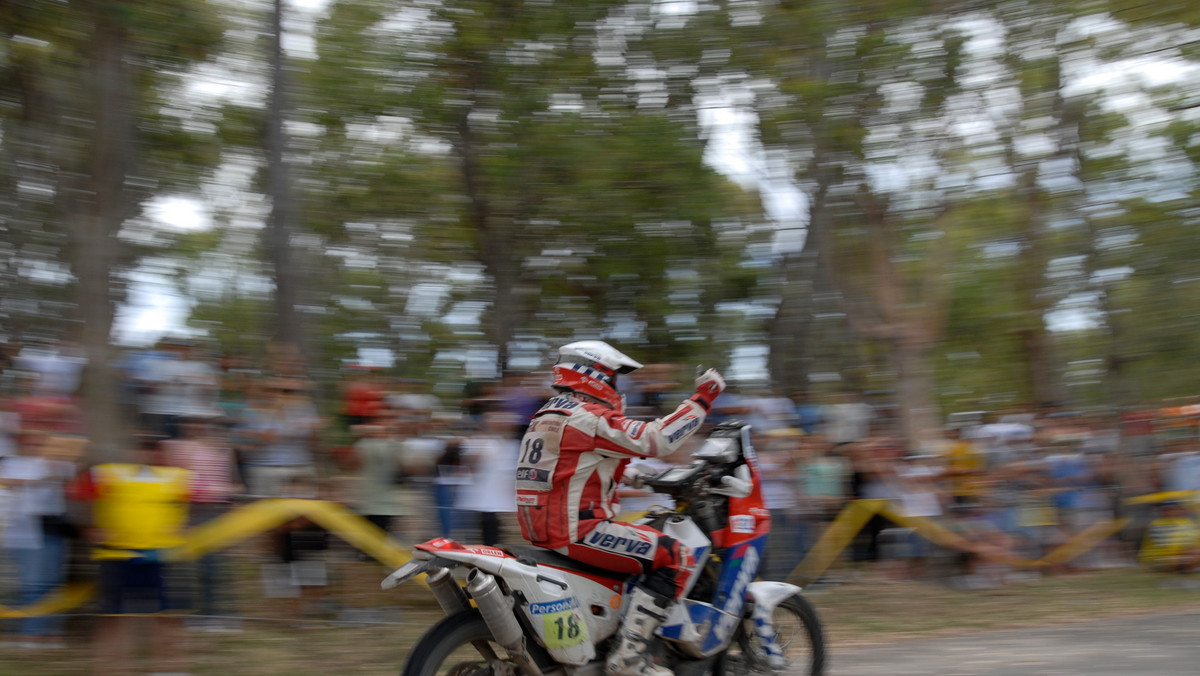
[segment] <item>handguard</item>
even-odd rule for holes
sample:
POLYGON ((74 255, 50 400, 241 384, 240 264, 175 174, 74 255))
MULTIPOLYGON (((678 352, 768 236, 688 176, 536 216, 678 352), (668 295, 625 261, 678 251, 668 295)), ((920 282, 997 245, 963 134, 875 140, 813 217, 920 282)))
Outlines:
POLYGON ((735 469, 735 476, 723 476, 721 479, 721 486, 712 488, 710 492, 714 494, 723 495, 731 497, 743 498, 749 496, 753 491, 754 486, 750 469, 748 465, 741 465, 735 469))

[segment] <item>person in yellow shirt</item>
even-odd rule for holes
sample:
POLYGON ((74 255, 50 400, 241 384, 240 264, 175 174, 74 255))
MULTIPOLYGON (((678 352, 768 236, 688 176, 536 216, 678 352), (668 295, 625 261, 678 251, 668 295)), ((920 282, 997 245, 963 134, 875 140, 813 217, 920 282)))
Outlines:
POLYGON ((94 543, 93 558, 99 564, 100 613, 107 618, 99 624, 94 641, 97 673, 134 673, 133 662, 138 636, 147 637, 156 673, 183 673, 186 651, 180 615, 187 603, 167 584, 169 551, 184 543, 183 534, 187 524, 189 472, 181 468, 166 466, 158 440, 148 437, 141 442, 135 462, 98 464, 85 473, 74 489, 74 498, 91 502, 92 519, 89 534, 94 543), (149 617, 149 632, 139 627, 149 617))
POLYGON ((944 475, 949 481, 949 492, 956 505, 971 504, 977 503, 985 494, 985 484, 984 479, 987 468, 987 458, 979 447, 972 441, 964 436, 960 427, 951 426, 946 428, 943 446, 944 475))
POLYGON ((1189 573, 1200 570, 1200 526, 1183 503, 1175 500, 1166 500, 1158 504, 1158 515, 1150 524, 1138 555, 1139 562, 1153 569, 1165 572, 1189 573))

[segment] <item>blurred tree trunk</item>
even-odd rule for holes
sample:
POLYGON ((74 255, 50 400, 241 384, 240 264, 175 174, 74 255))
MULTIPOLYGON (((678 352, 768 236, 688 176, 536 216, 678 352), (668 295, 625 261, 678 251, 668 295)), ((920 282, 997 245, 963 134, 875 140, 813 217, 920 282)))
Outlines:
POLYGON ((1020 251, 1017 277, 1015 281, 1017 301, 1023 312, 1021 325, 1017 330, 1020 348, 1024 355, 1029 392, 1033 402, 1039 405, 1062 403, 1065 395, 1044 318, 1051 308, 1050 295, 1045 292, 1047 267, 1049 263, 1048 244, 1043 233, 1047 205, 1037 185, 1037 167, 1024 171, 1018 179, 1018 199, 1023 205, 1024 216, 1019 226, 1019 234, 1024 244, 1020 251))
POLYGON ((804 250, 798 253, 785 254, 779 259, 781 294, 779 305, 767 328, 769 350, 768 367, 772 383, 781 388, 786 396, 806 396, 809 390, 811 335, 813 319, 812 303, 813 297, 812 281, 815 267, 815 248, 810 248, 810 241, 806 238, 804 250))
POLYGON ((922 449, 940 436, 941 422, 937 399, 932 356, 944 333, 950 292, 947 275, 952 251, 949 234, 941 222, 948 214, 946 206, 934 216, 930 225, 941 233, 930 245, 926 254, 915 267, 902 269, 897 262, 901 224, 890 214, 887 199, 865 193, 860 196, 861 211, 869 236, 868 263, 871 285, 864 300, 849 298, 846 306, 848 319, 855 332, 862 338, 884 344, 896 373, 896 404, 902 436, 913 450, 922 449))
POLYGON ((284 125, 288 102, 287 98, 289 81, 283 44, 283 0, 273 0, 270 36, 270 67, 271 87, 266 133, 267 177, 267 192, 272 204, 267 235, 275 288, 274 299, 276 319, 274 337, 280 343, 303 347, 301 319, 298 311, 299 289, 299 276, 292 244, 297 218, 296 200, 291 187, 291 178, 286 158, 287 143, 284 125))
MULTIPOLYGON (((459 122, 455 146, 463 187, 469 206, 467 217, 478 238, 478 259, 493 282, 493 302, 491 319, 488 323, 489 338, 497 349, 497 365, 501 372, 507 369, 509 358, 509 345, 517 328, 522 322, 524 308, 515 295, 518 274, 517 259, 513 249, 514 239, 518 236, 513 227, 513 219, 493 212, 484 178, 475 135, 471 127, 470 114, 474 106, 467 106, 459 122)), ((476 81, 472 91, 479 85, 476 81)))
POLYGON ((837 292, 829 267, 831 263, 827 242, 832 218, 826 197, 834 172, 821 164, 825 144, 818 142, 808 174, 817 178, 816 188, 810 195, 809 217, 802 252, 781 257, 782 297, 776 314, 769 323, 768 334, 770 352, 768 364, 772 380, 783 388, 786 395, 807 398, 811 394, 813 368, 829 371, 846 371, 845 343, 829 340, 817 324, 816 316, 837 292))
MULTIPOLYGON (((829 241, 834 218, 829 200, 829 191, 836 183, 841 173, 834 157, 836 153, 829 124, 821 114, 811 116, 812 155, 795 179, 806 180, 813 186, 809 193, 809 216, 802 252, 797 256, 784 258, 783 296, 778 313, 770 327, 770 365, 772 377, 789 390, 788 394, 807 398, 810 390, 813 366, 820 357, 830 360, 823 370, 847 371, 844 345, 818 333, 815 321, 818 305, 840 294, 831 269, 833 263, 829 241)), ((833 68, 824 50, 814 49, 803 62, 806 66, 805 76, 813 82, 827 82, 833 68)))
POLYGON ((82 195, 73 201, 67 220, 72 239, 71 250, 79 315, 82 321, 80 339, 87 360, 82 383, 84 404, 94 460, 112 460, 121 457, 127 448, 123 434, 118 395, 119 382, 112 368, 114 352, 111 345, 115 308, 112 276, 118 260, 120 250, 117 234, 130 209, 125 184, 131 162, 133 122, 132 78, 127 63, 129 44, 128 31, 120 15, 99 1, 89 6, 94 23, 87 72, 90 80, 85 85, 94 115, 82 195))
MULTIPOLYGON (((1014 147, 1020 137, 1015 132, 1005 140, 1005 159, 1016 175, 1015 202, 1019 219, 1015 233, 1021 243, 1017 265, 1015 292, 1020 318, 1017 334, 1019 349, 1023 355, 1028 395, 1033 403, 1040 405, 1063 402, 1065 394, 1045 320, 1055 301, 1055 295, 1049 292, 1046 272, 1052 255, 1047 230, 1055 208, 1055 203, 1038 180, 1043 171, 1040 159, 1023 158, 1014 147)), ((1023 102, 1029 117, 1047 115, 1053 122, 1050 132, 1057 145, 1057 159, 1067 159, 1079 145, 1077 129, 1068 118, 1070 113, 1062 94, 1062 67, 1058 57, 1026 63, 1018 56, 1020 49, 1012 44, 1008 62, 1014 73, 1023 75, 1023 102)), ((1014 41, 1040 35, 1042 40, 1053 40, 1055 23, 1048 22, 1035 28, 1024 27, 1014 32, 1014 41)))

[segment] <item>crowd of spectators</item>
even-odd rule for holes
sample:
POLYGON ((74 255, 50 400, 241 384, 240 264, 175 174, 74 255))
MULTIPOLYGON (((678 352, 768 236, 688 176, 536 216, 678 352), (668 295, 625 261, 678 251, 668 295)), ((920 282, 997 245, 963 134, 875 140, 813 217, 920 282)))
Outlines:
POLYGON ((1059 407, 988 414, 978 412, 953 415, 938 438, 919 444, 904 443, 886 405, 868 403, 862 395, 842 394, 807 414, 777 397, 735 397, 723 403, 724 413, 756 421, 764 464, 770 465, 767 496, 775 524, 786 524, 787 538, 774 538, 772 571, 781 576, 791 571, 850 500, 881 499, 901 523, 882 514, 872 517, 848 548, 844 569, 856 572, 872 571, 881 579, 913 578, 947 580, 967 588, 996 586, 1016 577, 1146 563, 1182 571, 1195 571, 1200 549, 1193 518, 1200 490, 1200 438, 1196 437, 1200 407, 1178 407, 1118 416, 1067 411, 1059 407), (1046 557, 1088 530, 1126 519, 1124 527, 1073 557, 1046 557))
MULTIPOLYGON (((350 365, 342 371, 336 399, 321 398, 296 349, 274 345, 262 363, 212 354, 191 340, 166 340, 152 349, 131 351, 121 359, 122 400, 140 450, 122 463, 88 466, 86 421, 76 396, 84 363, 66 344, 27 348, 12 356, 0 377, 0 567, 0 588, 9 607, 34 604, 72 577, 89 574, 102 582, 101 614, 190 609, 192 629, 237 630, 238 600, 228 591, 229 553, 215 552, 185 566, 163 567, 159 555, 177 544, 183 530, 219 517, 242 502, 266 498, 316 498, 341 502, 402 543, 443 535, 486 544, 518 543, 513 484, 520 434, 548 393, 545 373, 511 373, 494 382, 472 383, 454 401, 433 395, 427 383, 399 381, 378 369, 350 365), (128 534, 129 542, 114 540, 133 506, 152 498, 173 506, 128 534), (134 481, 144 494, 148 475, 158 481, 153 497, 118 487, 134 481), (187 490, 172 490, 183 475, 187 490)), ((869 571, 878 579, 948 579, 967 588, 1003 584, 1017 571, 1016 560, 1036 560, 1092 525, 1128 516, 1132 524, 1098 546, 1054 569, 1127 565, 1138 560, 1168 570, 1190 570, 1200 563, 1200 543, 1187 500, 1200 486, 1200 445, 1190 408, 1173 417, 1084 415, 1058 409, 951 415, 942 437, 917 447, 903 443, 889 407, 857 393, 837 393, 810 400, 733 387, 719 399, 710 422, 736 417, 752 423, 767 480, 764 488, 773 523, 765 575, 784 580, 851 500, 881 498, 899 516, 932 519, 960 537, 949 547, 880 516, 871 519, 834 570, 869 571), (1175 502, 1131 504, 1127 498, 1167 490, 1175 502)), ((286 615, 297 619, 326 612, 337 601, 326 596, 331 539, 319 525, 301 517, 275 528, 250 550, 261 571, 263 596, 287 600, 286 615)), ((621 382, 630 416, 650 418, 669 412, 684 395, 685 367, 653 363, 621 382)), ((7 636, 30 648, 51 649, 64 644, 63 617, 44 615, 17 621, 7 636)), ((109 663, 133 655, 135 634, 113 621, 103 643, 109 663)), ((621 493, 626 516, 669 502, 669 498, 626 489, 621 493)), ((659 464, 687 462, 686 451, 659 464)))

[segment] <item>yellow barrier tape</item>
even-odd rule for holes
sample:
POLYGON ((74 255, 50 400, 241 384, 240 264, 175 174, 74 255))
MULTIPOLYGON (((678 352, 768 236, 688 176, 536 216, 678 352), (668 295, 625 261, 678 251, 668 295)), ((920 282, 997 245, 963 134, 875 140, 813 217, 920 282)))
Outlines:
MULTIPOLYGON (((924 517, 907 517, 897 514, 887 500, 858 500, 848 504, 824 532, 816 544, 788 577, 789 582, 811 583, 823 575, 872 516, 878 514, 903 527, 911 528, 923 537, 941 546, 962 551, 969 551, 974 548, 970 541, 932 519, 924 517)), ((1113 521, 1097 523, 1078 533, 1040 559, 1012 558, 1007 562, 1013 565, 1027 567, 1040 567, 1062 564, 1086 552, 1121 530, 1131 521, 1127 517, 1113 521)), ((1144 502, 1156 502, 1162 499, 1161 494, 1156 494, 1144 502)))
MULTIPOLYGON (((208 553, 226 548, 299 517, 305 517, 386 565, 398 567, 412 559, 408 548, 392 538, 384 531, 341 504, 314 500, 290 499, 263 499, 232 510, 215 519, 190 529, 185 533, 186 543, 168 552, 168 559, 172 561, 194 560, 208 553)), ((94 597, 95 587, 91 582, 70 584, 57 589, 33 604, 19 608, 10 608, 0 605, 0 618, 20 618, 59 613, 79 607, 94 597)))
POLYGON ((1117 533, 1129 523, 1130 519, 1124 518, 1115 521, 1096 523, 1078 533, 1065 543, 1056 548, 1044 556, 1039 562, 1045 565, 1056 565, 1064 563, 1080 555, 1096 546, 1109 537, 1117 533))
POLYGON ((817 542, 806 556, 788 577, 786 581, 806 584, 819 578, 874 515, 887 504, 885 500, 858 500, 848 504, 823 533, 817 542))
POLYGON ((0 606, 0 618, 26 618, 60 613, 77 607, 94 597, 95 585, 90 582, 73 582, 59 588, 30 605, 14 609, 0 606))
POLYGON ((1176 500, 1187 503, 1193 503, 1200 502, 1200 492, 1191 490, 1181 490, 1177 491, 1170 491, 1160 492, 1129 498, 1124 501, 1126 505, 1153 504, 1168 500, 1176 500))
MULTIPOLYGON (((903 527, 911 528, 918 534, 934 543, 947 548, 962 551, 971 551, 975 547, 969 540, 932 519, 927 517, 909 517, 898 514, 888 506, 880 511, 881 515, 903 527)), ((1019 557, 1009 558, 1008 563, 1021 566, 1035 566, 1046 565, 1041 562, 1019 557)))
MULTIPOLYGON (((305 517, 386 565, 399 567, 411 559, 410 550, 370 522, 338 503, 297 499, 264 499, 232 510, 217 518, 188 530, 185 544, 171 551, 168 558, 174 561, 194 560, 208 553, 226 548, 299 517, 305 517)), ((911 528, 934 543, 954 549, 968 549, 971 543, 932 519, 903 517, 891 509, 887 500, 855 500, 848 504, 829 526, 812 549, 788 577, 789 582, 808 583, 819 578, 874 515, 879 514, 902 526, 911 528)), ((63 612, 81 606, 94 597, 95 585, 87 582, 66 584, 33 604, 20 608, 10 608, 0 605, 0 618, 22 618, 63 612)), ((1095 524, 1037 561, 1022 559, 1012 561, 1015 565, 1040 566, 1063 563, 1089 550, 1124 527, 1128 518, 1112 522, 1095 524)), ((1152 494, 1126 500, 1126 504, 1140 504, 1195 496, 1195 491, 1152 494)))
POLYGON ((325 502, 301 501, 307 516, 313 521, 331 532, 336 534, 353 546, 387 565, 398 568, 411 560, 410 549, 402 546, 384 531, 342 505, 335 503, 325 502))
POLYGON ((398 567, 411 559, 408 550, 376 526, 340 504, 322 501, 295 499, 264 499, 231 511, 217 518, 189 530, 186 535, 187 543, 173 551, 172 560, 192 560, 210 552, 226 548, 241 541, 299 517, 305 517, 386 564, 398 567))

